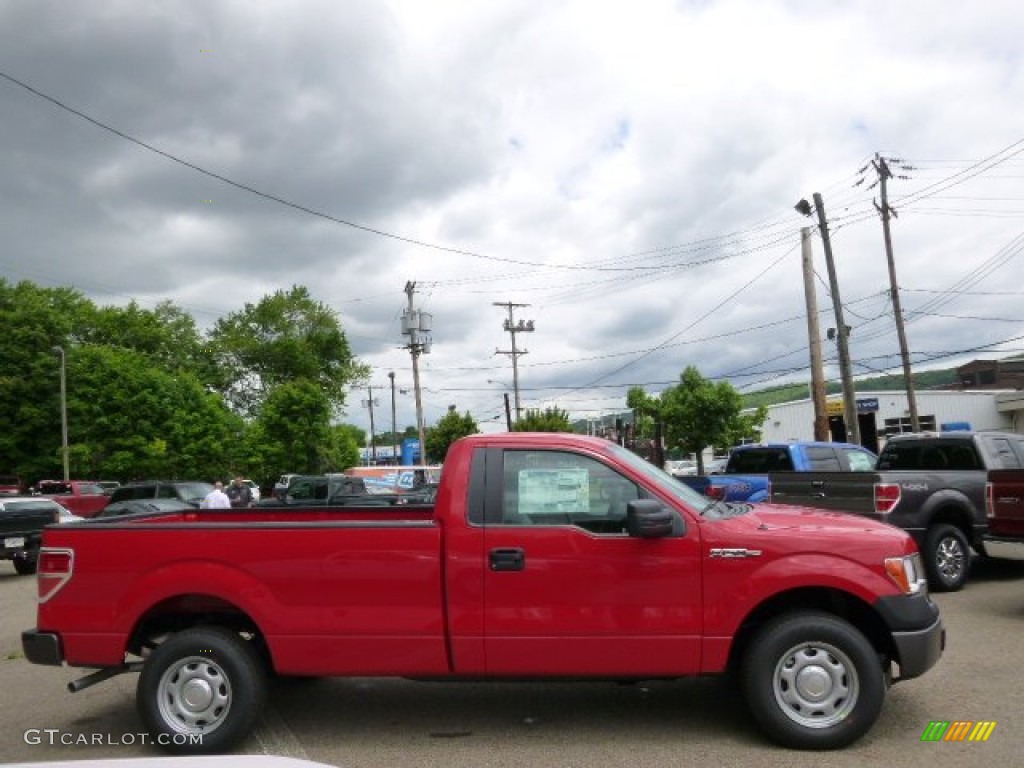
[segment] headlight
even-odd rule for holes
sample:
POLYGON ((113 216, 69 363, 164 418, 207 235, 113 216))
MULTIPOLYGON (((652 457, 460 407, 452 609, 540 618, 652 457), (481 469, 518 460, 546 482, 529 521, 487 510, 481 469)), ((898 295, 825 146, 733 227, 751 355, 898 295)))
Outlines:
POLYGON ((912 595, 927 592, 927 583, 922 564, 920 554, 913 554, 900 557, 893 557, 885 559, 885 569, 890 578, 894 581, 904 594, 912 595))

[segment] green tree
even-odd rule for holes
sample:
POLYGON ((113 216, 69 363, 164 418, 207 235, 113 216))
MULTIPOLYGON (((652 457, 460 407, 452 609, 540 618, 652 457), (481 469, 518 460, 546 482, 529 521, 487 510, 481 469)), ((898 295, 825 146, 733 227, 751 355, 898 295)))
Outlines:
POLYGON ((458 439, 476 433, 480 431, 476 422, 468 411, 461 417, 453 406, 435 425, 427 430, 425 436, 427 461, 442 463, 446 456, 449 446, 458 439))
POLYGON ((567 412, 556 407, 549 407, 543 411, 536 409, 527 410, 524 416, 513 425, 513 431, 520 432, 574 432, 567 412))
POLYGON ((253 444, 259 446, 259 459, 265 476, 269 477, 286 472, 316 474, 326 471, 336 458, 330 452, 332 443, 330 426, 331 404, 328 397, 315 382, 306 378, 276 386, 269 394, 253 424, 253 444))
POLYGON ((702 454, 705 449, 712 446, 732 445, 748 430, 763 423, 764 418, 763 411, 754 417, 745 419, 741 416, 742 397, 728 382, 713 382, 703 377, 695 366, 688 366, 681 375, 679 384, 662 392, 660 411, 665 424, 666 442, 670 445, 678 445, 686 452, 696 455, 700 474, 704 471, 702 454), (759 415, 761 420, 756 424, 752 423, 759 415))
POLYGON ((660 417, 661 402, 659 398, 647 395, 641 387, 631 387, 627 392, 626 403, 628 408, 632 409, 634 413, 634 433, 636 438, 653 438, 655 434, 655 423, 660 417))
POLYGON ((360 456, 359 449, 366 443, 366 435, 365 430, 351 424, 336 424, 331 427, 331 459, 330 466, 338 471, 343 471, 360 463, 360 456))
POLYGON ((208 392, 194 375, 184 372, 172 373, 147 363, 145 356, 128 350, 105 347, 81 347, 68 351, 68 414, 72 464, 77 477, 112 477, 124 479, 146 477, 195 478, 224 478, 243 461, 243 424, 217 394, 208 392))
POLYGON ((90 309, 90 302, 76 291, 66 288, 42 288, 26 281, 14 284, 0 278, 0 401, 0 466, 6 472, 17 474, 28 480, 35 480, 45 476, 59 476, 61 436, 59 385, 59 359, 53 352, 54 345, 60 345, 68 353, 74 342, 73 334, 80 326, 80 320, 90 309))
POLYGON ((256 414, 278 386, 301 380, 314 382, 326 397, 332 411, 340 414, 344 404, 347 388, 368 377, 368 368, 358 363, 352 354, 336 313, 325 305, 312 299, 306 287, 294 286, 288 291, 278 291, 219 320, 209 335, 212 352, 220 367, 220 376, 217 386, 231 406, 244 415, 256 414))

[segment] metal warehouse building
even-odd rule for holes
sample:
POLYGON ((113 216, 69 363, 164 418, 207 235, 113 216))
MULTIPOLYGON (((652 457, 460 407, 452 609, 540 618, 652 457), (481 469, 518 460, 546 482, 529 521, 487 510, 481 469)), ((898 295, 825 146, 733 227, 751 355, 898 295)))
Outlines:
MULTIPOLYGON (((920 427, 924 431, 937 431, 954 429, 995 430, 1024 432, 1024 390, 949 390, 917 391, 916 398, 920 427)), ((862 445, 877 452, 888 435, 911 431, 907 397, 904 391, 856 392, 857 413, 862 445)), ((763 442, 784 442, 813 439, 814 413, 813 403, 809 398, 768 407, 768 416, 762 428, 763 442)), ((834 395, 827 400, 831 440, 846 441, 842 398, 834 395)))

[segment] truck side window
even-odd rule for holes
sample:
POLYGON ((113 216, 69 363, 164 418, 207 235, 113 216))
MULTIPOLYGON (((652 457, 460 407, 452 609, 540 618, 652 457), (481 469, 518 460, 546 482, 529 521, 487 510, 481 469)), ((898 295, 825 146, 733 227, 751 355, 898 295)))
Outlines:
POLYGON ((992 468, 1003 469, 1010 469, 1017 468, 1021 466, 1014 452, 1009 440, 1001 437, 997 438, 992 437, 985 440, 984 444, 991 461, 992 468))
POLYGON ((587 456, 562 451, 530 451, 511 450, 504 452, 504 493, 502 523, 506 525, 575 525, 591 532, 620 534, 624 531, 627 502, 641 498, 641 490, 636 484, 609 467, 587 456))
POLYGON ((873 471, 875 462, 870 455, 864 452, 853 449, 839 449, 845 456, 849 466, 850 471, 858 472, 863 471, 873 471))
POLYGON ((974 470, 982 468, 975 451, 972 446, 964 445, 951 446, 947 449, 948 467, 953 470, 974 470))
MULTIPOLYGON (((826 447, 808 446, 805 450, 809 466, 811 471, 841 471, 840 460, 832 447, 826 447)), ((793 470, 791 465, 788 467, 779 466, 778 470, 793 470)))

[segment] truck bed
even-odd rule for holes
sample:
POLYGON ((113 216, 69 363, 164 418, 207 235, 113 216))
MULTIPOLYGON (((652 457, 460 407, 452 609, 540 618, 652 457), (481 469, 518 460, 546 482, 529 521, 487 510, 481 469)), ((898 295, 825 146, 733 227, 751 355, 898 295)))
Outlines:
MULTIPOLYGON (((221 622, 248 617, 261 628, 278 674, 298 675, 354 675, 395 674, 396 664, 402 675, 439 675, 449 669, 444 625, 441 533, 430 508, 302 509, 199 510, 86 521, 74 526, 49 527, 45 539, 46 550, 73 550, 73 576, 61 590, 61 621, 67 624, 69 606, 74 606, 74 637, 64 636, 70 665, 104 666, 122 663, 127 650, 124 643, 144 625, 151 629, 185 602, 221 622), (153 552, 164 553, 154 564, 153 552)), ((39 629, 60 629, 45 600, 46 582, 40 581, 39 629)))

